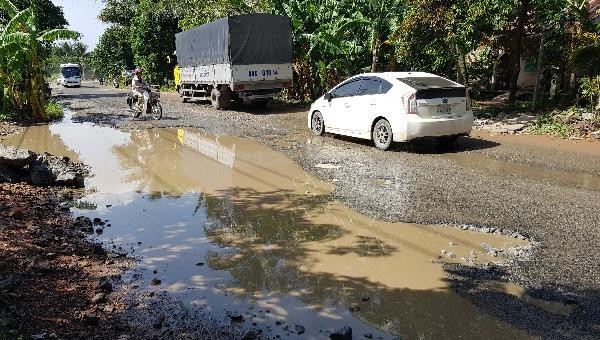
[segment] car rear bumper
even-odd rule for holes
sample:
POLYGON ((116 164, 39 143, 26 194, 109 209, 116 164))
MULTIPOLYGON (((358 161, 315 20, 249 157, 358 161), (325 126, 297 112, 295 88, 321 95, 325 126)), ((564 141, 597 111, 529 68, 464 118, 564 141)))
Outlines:
POLYGON ((468 112, 461 117, 450 118, 446 119, 424 119, 416 118, 407 122, 406 134, 403 139, 394 141, 406 141, 421 137, 433 137, 459 135, 468 135, 472 128, 474 118, 472 112, 468 112))

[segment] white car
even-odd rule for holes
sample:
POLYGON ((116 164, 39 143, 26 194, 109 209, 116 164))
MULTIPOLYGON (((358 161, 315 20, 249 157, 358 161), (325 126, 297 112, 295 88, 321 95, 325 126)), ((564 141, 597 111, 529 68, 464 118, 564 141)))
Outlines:
POLYGON ((387 150, 393 142, 402 142, 421 137, 437 137, 443 144, 453 144, 459 136, 469 135, 474 119, 467 90, 463 85, 433 74, 420 72, 387 72, 363 74, 352 77, 338 85, 313 103, 308 114, 308 125, 316 135, 321 135, 325 132, 365 139, 372 139, 376 147, 382 150, 387 150))

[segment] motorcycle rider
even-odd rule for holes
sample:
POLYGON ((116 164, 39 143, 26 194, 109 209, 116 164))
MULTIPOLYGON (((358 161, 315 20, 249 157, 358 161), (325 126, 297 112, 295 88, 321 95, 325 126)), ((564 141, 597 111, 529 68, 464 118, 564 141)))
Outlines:
POLYGON ((138 98, 137 103, 137 107, 142 113, 146 113, 147 109, 148 102, 150 97, 150 92, 149 94, 150 87, 148 83, 142 78, 142 71, 141 67, 136 67, 134 74, 135 74, 132 80, 132 91, 135 97, 138 98), (142 104, 142 107, 139 105, 142 104))

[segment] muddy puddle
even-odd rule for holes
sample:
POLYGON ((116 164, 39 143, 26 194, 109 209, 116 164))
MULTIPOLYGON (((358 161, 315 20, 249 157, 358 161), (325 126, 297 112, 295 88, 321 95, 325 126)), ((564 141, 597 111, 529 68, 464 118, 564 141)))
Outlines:
MULTIPOLYGON (((164 129, 124 132, 105 127, 67 122, 59 124, 26 128, 23 133, 6 139, 2 143, 68 156, 92 167, 93 177, 87 178, 85 193, 72 213, 110 221, 96 237, 111 247, 139 258, 139 268, 125 279, 146 290, 165 291, 196 308, 208 310, 225 323, 230 322, 229 315, 240 314, 244 320, 241 327, 262 329, 268 337, 326 338, 329 331, 349 325, 357 338, 371 334, 376 338, 438 339, 443 338, 528 338, 526 334, 480 309, 452 291, 442 263, 478 264, 501 261, 482 249, 488 247, 504 250, 526 245, 524 241, 502 236, 434 226, 385 223, 365 217, 329 199, 332 186, 304 172, 296 163, 254 141, 224 136, 210 136, 194 130, 164 129), (161 279, 159 286, 150 284, 153 278, 161 279)), ((515 287, 509 290, 527 302, 515 287)))

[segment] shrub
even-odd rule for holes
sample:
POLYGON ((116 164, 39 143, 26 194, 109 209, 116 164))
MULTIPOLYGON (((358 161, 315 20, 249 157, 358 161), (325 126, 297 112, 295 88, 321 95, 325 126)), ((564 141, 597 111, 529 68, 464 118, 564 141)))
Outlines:
POLYGON ((584 97, 589 101, 595 111, 598 112, 600 111, 600 76, 595 77, 581 78, 581 92, 584 97))
POLYGON ((49 101, 46 105, 46 110, 50 120, 60 120, 62 119, 64 115, 64 111, 62 107, 56 103, 51 101, 49 101))

